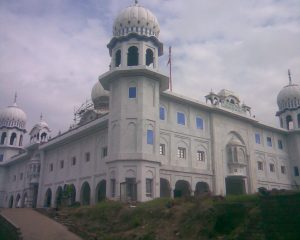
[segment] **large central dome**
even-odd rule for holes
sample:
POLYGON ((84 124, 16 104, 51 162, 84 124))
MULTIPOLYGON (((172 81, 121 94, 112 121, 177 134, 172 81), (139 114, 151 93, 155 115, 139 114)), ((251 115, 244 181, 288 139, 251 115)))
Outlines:
POLYGON ((122 10, 116 18, 114 22, 113 29, 113 37, 125 36, 131 33, 136 33, 140 35, 151 36, 159 37, 160 28, 158 21, 156 17, 152 12, 136 3, 135 5, 126 8, 122 10))
POLYGON ((277 97, 277 103, 280 111, 283 111, 289 109, 294 109, 300 107, 300 87, 299 85, 290 83, 290 84, 284 87, 279 93, 277 97))

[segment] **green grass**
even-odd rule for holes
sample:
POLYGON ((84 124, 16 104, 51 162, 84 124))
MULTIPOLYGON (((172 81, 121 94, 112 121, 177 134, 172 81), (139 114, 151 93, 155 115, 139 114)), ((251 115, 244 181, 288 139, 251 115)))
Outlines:
POLYGON ((257 195, 250 195, 230 196, 223 198, 214 197, 171 199, 163 198, 156 199, 148 202, 139 204, 134 208, 118 202, 108 201, 103 202, 91 207, 82 207, 65 209, 70 217, 78 225, 84 239, 93 239, 96 235, 98 239, 111 240, 159 240, 175 240, 183 239, 194 240, 199 239, 203 240, 210 239, 237 240, 295 240, 299 239, 300 233, 300 193, 294 193, 290 194, 280 194, 263 196, 257 195))

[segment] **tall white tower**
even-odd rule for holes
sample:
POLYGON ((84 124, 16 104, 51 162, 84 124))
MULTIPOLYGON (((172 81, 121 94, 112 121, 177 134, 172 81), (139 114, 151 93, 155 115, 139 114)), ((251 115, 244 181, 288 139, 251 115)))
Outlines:
POLYGON ((289 84, 282 89, 279 93, 277 97, 277 102, 279 110, 276 114, 280 119, 280 124, 282 128, 288 129, 287 136, 287 144, 288 150, 290 157, 291 162, 290 164, 291 168, 290 172, 293 180, 292 183, 297 189, 300 184, 300 86, 296 84, 292 83, 291 73, 288 70, 289 78, 289 84))
POLYGON ((107 162, 108 166, 107 185, 107 196, 111 198, 117 198, 123 200, 132 200, 145 201, 159 196, 160 192, 160 186, 159 169, 160 165, 159 158, 159 100, 160 92, 169 88, 169 78, 158 71, 158 57, 163 54, 163 45, 158 39, 160 28, 156 17, 148 10, 141 6, 135 0, 135 4, 122 10, 115 20, 113 28, 113 36, 108 45, 109 51, 111 58, 110 71, 100 76, 99 79, 105 90, 110 91, 110 97, 108 153, 107 162))
POLYGON ((17 106, 17 95, 15 95, 14 101, 13 105, 9 106, 4 109, 0 111, 0 163, 5 162, 13 156, 21 152, 23 148, 23 137, 26 132, 26 114, 22 109, 17 106))

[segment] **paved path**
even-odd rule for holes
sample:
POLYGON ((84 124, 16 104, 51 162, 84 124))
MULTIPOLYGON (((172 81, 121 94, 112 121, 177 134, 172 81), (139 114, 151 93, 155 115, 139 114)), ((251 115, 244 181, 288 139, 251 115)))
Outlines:
POLYGON ((6 217, 14 223, 21 229, 22 235, 24 240, 83 240, 66 229, 66 227, 31 209, 21 208, 17 209, 15 208, 13 209, 1 209, 0 214, 6 217))

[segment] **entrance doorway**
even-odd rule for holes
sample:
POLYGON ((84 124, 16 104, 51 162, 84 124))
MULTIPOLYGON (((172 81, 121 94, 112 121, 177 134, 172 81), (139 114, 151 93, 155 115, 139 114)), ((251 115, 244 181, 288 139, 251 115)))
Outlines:
POLYGON ((246 194, 245 183, 245 182, 244 178, 238 177, 227 177, 225 181, 226 181, 226 195, 237 195, 246 194))
POLYGON ((177 197, 187 197, 191 195, 190 186, 190 185, 187 181, 183 180, 178 180, 180 181, 177 181, 175 185, 174 195, 175 199, 177 197))

